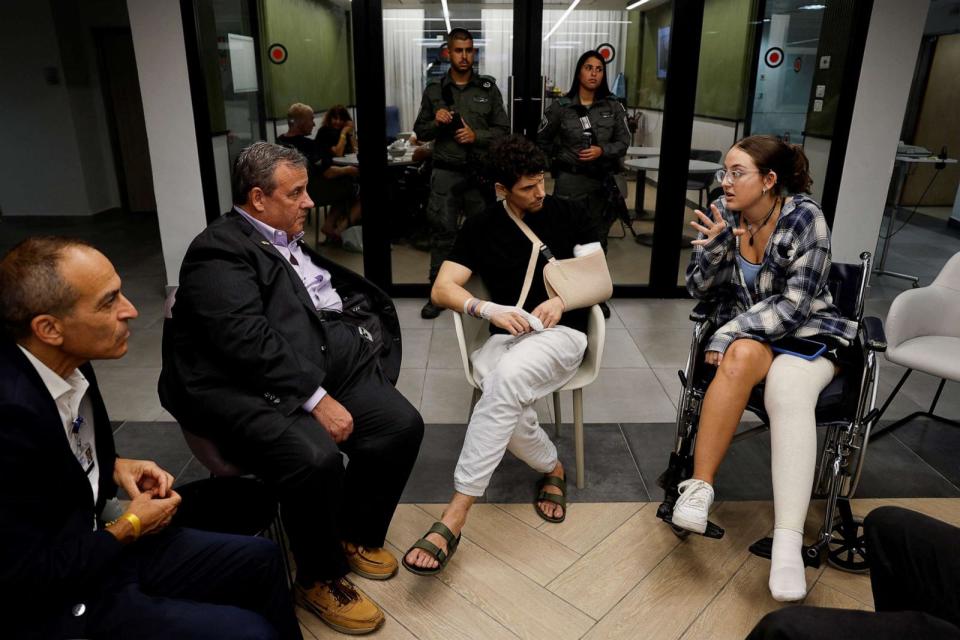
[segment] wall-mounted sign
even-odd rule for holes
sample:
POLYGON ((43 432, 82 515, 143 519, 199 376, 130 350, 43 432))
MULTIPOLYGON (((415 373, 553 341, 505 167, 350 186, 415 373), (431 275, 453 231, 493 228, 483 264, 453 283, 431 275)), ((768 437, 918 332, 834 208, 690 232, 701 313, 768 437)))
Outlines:
POLYGON ((782 49, 778 47, 771 47, 766 52, 764 58, 766 65, 771 68, 777 68, 783 63, 784 57, 784 53, 782 49))
POLYGON ((286 48, 282 44, 274 43, 269 46, 268 51, 268 57, 271 62, 275 64, 283 64, 288 59, 288 53, 286 48))
POLYGON ((604 43, 597 47, 597 51, 603 56, 605 63, 609 63, 613 61, 615 57, 616 53, 615 48, 612 44, 608 43, 604 43))

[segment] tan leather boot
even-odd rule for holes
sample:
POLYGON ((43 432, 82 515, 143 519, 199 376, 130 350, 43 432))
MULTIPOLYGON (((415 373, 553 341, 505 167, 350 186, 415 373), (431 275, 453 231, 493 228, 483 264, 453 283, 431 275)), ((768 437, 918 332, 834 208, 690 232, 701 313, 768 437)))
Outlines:
POLYGON ((383 612, 370 598, 344 577, 335 580, 315 583, 310 589, 297 585, 295 589, 296 599, 299 604, 314 614, 330 627, 344 634, 359 635, 371 633, 380 627, 385 619, 383 612))
POLYGON ((342 545, 346 559, 351 570, 358 575, 373 580, 387 580, 396 574, 398 569, 398 562, 392 553, 383 548, 370 548, 343 541, 342 545))

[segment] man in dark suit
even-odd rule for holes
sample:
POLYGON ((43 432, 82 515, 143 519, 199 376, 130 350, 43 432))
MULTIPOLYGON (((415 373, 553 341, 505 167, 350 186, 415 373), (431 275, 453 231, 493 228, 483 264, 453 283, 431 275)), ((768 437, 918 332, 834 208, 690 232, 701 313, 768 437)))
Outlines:
POLYGON ((267 540, 168 527, 180 501, 171 475, 152 462, 117 457, 110 424, 89 360, 121 358, 127 350, 128 323, 138 312, 120 291, 120 279, 105 256, 83 242, 51 237, 30 238, 13 248, 0 263, 0 450, 0 635, 17 638, 300 638, 278 548, 267 540), (106 524, 100 518, 105 502, 115 496, 118 484, 133 498, 120 517, 106 524))
POLYGON ((350 570, 370 579, 388 579, 397 572, 397 559, 383 547, 387 529, 419 450, 424 427, 420 415, 393 386, 399 373, 401 353, 399 323, 391 300, 371 282, 321 257, 300 243, 307 212, 314 205, 307 193, 308 174, 304 157, 296 150, 260 141, 240 152, 233 174, 234 209, 214 222, 192 242, 182 264, 176 300, 164 330, 164 359, 160 382, 161 402, 185 428, 215 441, 227 460, 259 476, 278 491, 283 520, 297 564, 297 599, 334 629, 353 634, 375 631, 385 619, 380 608, 344 577, 350 570), (350 459, 345 471, 341 451, 350 459))

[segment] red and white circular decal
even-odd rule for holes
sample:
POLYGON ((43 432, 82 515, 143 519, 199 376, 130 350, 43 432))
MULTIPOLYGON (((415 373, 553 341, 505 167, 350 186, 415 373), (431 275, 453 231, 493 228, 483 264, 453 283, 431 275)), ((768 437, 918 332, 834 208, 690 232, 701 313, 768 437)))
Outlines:
POLYGON ((274 43, 269 46, 268 51, 268 57, 271 62, 275 64, 282 64, 287 60, 288 54, 287 49, 282 44, 274 43))
POLYGON ((768 67, 773 68, 779 67, 783 63, 784 57, 784 53, 782 49, 778 47, 770 47, 767 51, 764 57, 765 62, 768 67))
POLYGON ((613 61, 616 55, 615 48, 611 43, 605 43, 598 46, 597 50, 603 57, 605 63, 609 63, 613 61))

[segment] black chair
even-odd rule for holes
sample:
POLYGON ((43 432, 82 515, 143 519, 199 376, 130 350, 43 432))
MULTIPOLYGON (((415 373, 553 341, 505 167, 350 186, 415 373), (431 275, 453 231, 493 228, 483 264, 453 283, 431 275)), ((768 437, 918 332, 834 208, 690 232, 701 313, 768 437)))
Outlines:
MULTIPOLYGON (((696 190, 698 193, 698 205, 701 210, 704 206, 703 197, 709 190, 714 181, 714 174, 695 174, 688 176, 687 187, 688 191, 696 190)), ((694 160, 700 160, 712 162, 719 162, 724 154, 718 150, 696 149, 691 149, 690 158, 694 160)))
MULTIPOLYGON (((876 354, 886 349, 883 327, 878 317, 863 317, 863 306, 871 265, 871 254, 864 252, 860 264, 832 264, 828 283, 834 302, 845 317, 855 320, 859 326, 857 339, 850 346, 837 350, 842 372, 821 392, 816 409, 817 426, 827 429, 815 477, 814 497, 827 499, 826 515, 816 543, 803 549, 806 565, 818 567, 825 555, 830 564, 846 571, 861 572, 869 569, 863 546, 862 519, 853 516, 850 501, 857 487, 871 430, 879 415, 875 402, 879 374, 876 354)), ((705 348, 716 328, 711 321, 711 305, 700 302, 689 316, 694 323, 692 342, 685 369, 678 372, 683 388, 678 406, 676 447, 671 454, 667 469, 657 481, 665 491, 665 497, 656 515, 669 524, 678 537, 685 538, 691 532, 672 525, 671 518, 680 482, 692 476, 695 442, 703 399, 717 368, 704 362, 705 348)), ((769 421, 764 408, 762 383, 753 389, 746 409, 758 416, 763 424, 737 434, 734 443, 768 428, 769 421)), ((772 540, 766 537, 750 546, 750 551, 761 557, 770 558, 772 540)), ((721 538, 725 530, 709 521, 704 537, 721 538)))

